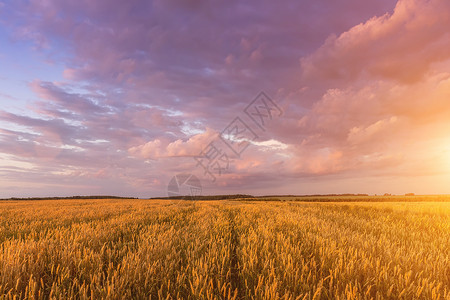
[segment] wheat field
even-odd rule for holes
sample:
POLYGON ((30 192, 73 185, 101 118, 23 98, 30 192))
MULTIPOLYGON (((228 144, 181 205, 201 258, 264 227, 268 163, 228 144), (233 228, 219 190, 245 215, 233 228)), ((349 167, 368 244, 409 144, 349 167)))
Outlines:
POLYGON ((224 201, 207 201, 127 200, 96 200, 0 201, 0 299, 282 299, 450 299, 450 202, 416 203, 331 203, 224 201))

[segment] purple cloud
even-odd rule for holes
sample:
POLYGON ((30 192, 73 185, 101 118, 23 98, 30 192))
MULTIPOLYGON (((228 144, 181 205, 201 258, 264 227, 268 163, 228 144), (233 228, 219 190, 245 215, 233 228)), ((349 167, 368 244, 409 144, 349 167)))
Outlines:
MULTIPOLYGON (((420 166, 407 163, 421 155, 403 152, 402 145, 416 145, 417 137, 408 137, 407 132, 412 129, 424 140, 434 130, 436 140, 441 138, 449 108, 445 100, 448 94, 447 49, 448 40, 439 24, 448 21, 448 11, 442 1, 401 0, 397 4, 391 0, 363 3, 354 0, 288 1, 173 1, 40 1, 34 0, 8 3, 0 7, 2 21, 12 41, 26 41, 34 51, 63 69, 57 81, 43 75, 26 83, 33 96, 21 112, 0 107, 0 150, 7 158, 0 172, 10 183, 33 182, 43 192, 58 181, 72 194, 80 187, 84 194, 116 192, 142 196, 165 194, 165 185, 176 172, 193 172, 202 175, 191 156, 231 122, 262 89, 284 109, 283 117, 275 120, 239 160, 234 160, 230 169, 216 186, 207 184, 206 190, 215 193, 227 192, 282 193, 283 186, 299 194, 303 189, 294 187, 296 180, 309 181, 335 175, 351 189, 351 178, 420 170, 420 166)), ((18 97, 9 91, 1 91, 2 103, 13 101, 18 97)), ((333 192, 335 185, 329 184, 323 192, 333 192)), ((440 172, 440 168, 430 168, 429 173, 440 172)))

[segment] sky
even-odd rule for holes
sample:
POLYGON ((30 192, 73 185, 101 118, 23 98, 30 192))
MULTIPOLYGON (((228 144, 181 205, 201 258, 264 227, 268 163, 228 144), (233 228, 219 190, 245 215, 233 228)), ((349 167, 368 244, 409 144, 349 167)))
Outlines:
POLYGON ((191 174, 198 178, 204 195, 242 193, 257 195, 357 193, 380 194, 446 194, 450 192, 450 7, 448 0, 391 0, 369 1, 345 0, 290 1, 180 0, 97 0, 26 0, 10 1, 0 0, 0 198, 87 195, 110 195, 140 197, 166 196, 172 178, 186 178, 191 174))

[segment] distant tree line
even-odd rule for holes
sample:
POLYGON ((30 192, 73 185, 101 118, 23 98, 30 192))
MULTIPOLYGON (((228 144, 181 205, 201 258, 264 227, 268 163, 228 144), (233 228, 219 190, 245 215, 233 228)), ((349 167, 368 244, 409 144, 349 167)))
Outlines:
POLYGON ((345 194, 321 194, 303 195, 276 195, 258 196, 254 198, 263 198, 282 197, 327 197, 346 196, 369 196, 369 194, 356 194, 349 193, 345 194))
POLYGON ((215 195, 205 196, 201 195, 197 196, 182 196, 162 197, 153 197, 149 199, 172 199, 177 200, 175 199, 182 200, 180 199, 189 200, 225 200, 229 199, 246 198, 255 198, 254 196, 245 194, 234 194, 230 195, 215 195))
POLYGON ((191 196, 187 195, 183 196, 159 197, 153 197, 148 199, 172 199, 177 200, 175 199, 182 200, 180 199, 189 200, 216 200, 239 199, 263 199, 267 201, 276 201, 274 200, 281 201, 276 197, 294 197, 298 198, 317 197, 329 197, 346 196, 350 197, 359 196, 370 196, 367 194, 353 194, 347 193, 349 194, 325 194, 303 195, 277 195, 255 196, 247 194, 242 194, 220 195, 205 195, 191 196))

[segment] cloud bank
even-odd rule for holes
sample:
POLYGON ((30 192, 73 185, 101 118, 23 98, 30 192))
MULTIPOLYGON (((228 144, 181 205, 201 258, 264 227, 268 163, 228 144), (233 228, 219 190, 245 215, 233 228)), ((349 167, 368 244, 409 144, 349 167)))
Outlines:
POLYGON ((33 50, 62 68, 59 80, 46 80, 44 76, 28 81, 26 86, 35 98, 26 100, 27 113, 18 113, 5 107, 16 98, 8 91, 0 95, 4 109, 0 109, 0 170, 2 197, 28 195, 115 194, 145 197, 163 195, 171 177, 180 172, 194 173, 201 178, 207 193, 293 194, 355 192, 380 193, 384 192, 405 193, 414 185, 417 193, 449 193, 446 183, 450 169, 450 142, 448 138, 450 110, 450 36, 446 30, 450 24, 450 4, 443 0, 419 0, 379 1, 362 4, 355 0, 305 2, 233 1, 118 1, 21 1, 0 6, 3 23, 13 41, 26 41, 33 50), (283 116, 272 121, 265 132, 261 131, 240 158, 230 157, 230 167, 213 184, 193 160, 236 116, 245 116, 243 110, 262 89, 283 109, 283 116))

